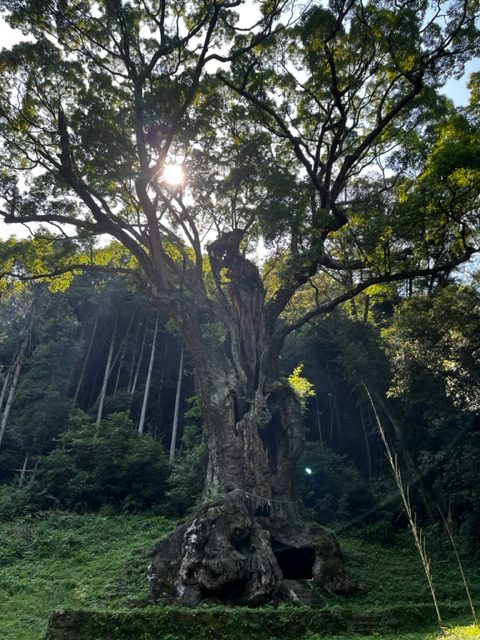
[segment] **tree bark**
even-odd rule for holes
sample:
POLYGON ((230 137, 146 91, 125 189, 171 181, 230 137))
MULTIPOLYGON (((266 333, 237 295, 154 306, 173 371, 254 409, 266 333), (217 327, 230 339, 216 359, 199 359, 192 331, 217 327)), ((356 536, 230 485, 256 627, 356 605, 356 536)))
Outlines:
POLYGON ((197 371, 197 390, 204 399, 203 403, 209 455, 205 504, 193 518, 180 525, 174 533, 156 546, 148 573, 153 599, 192 605, 205 601, 255 605, 283 601, 299 601, 294 586, 301 580, 314 580, 328 592, 347 593, 355 586, 344 571, 341 555, 334 536, 318 525, 304 522, 304 511, 296 491, 293 479, 295 465, 302 451, 303 437, 299 404, 292 391, 278 381, 265 396, 257 389, 257 399, 239 421, 235 414, 237 401, 229 384, 230 379, 217 371, 197 371), (267 411, 271 419, 264 419, 267 411))
POLYGON ((196 386, 207 436, 208 460, 204 507, 155 548, 149 574, 153 598, 193 605, 203 600, 244 603, 254 605, 298 598, 285 580, 316 579, 327 591, 346 592, 354 586, 343 570, 340 552, 334 537, 319 526, 304 522, 305 512, 298 497, 294 481, 294 469, 303 449, 304 437, 300 404, 289 385, 279 377, 276 361, 268 356, 274 331, 265 321, 264 291, 257 269, 236 250, 209 246, 214 276, 219 282, 221 268, 227 266, 233 277, 229 280, 227 311, 223 317, 227 330, 223 345, 201 325, 198 308, 182 316, 182 332, 194 364, 196 386))

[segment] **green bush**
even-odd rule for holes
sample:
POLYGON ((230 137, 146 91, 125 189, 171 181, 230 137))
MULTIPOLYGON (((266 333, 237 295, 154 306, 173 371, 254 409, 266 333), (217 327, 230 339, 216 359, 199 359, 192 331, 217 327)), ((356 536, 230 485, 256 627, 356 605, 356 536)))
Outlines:
POLYGON ((168 482, 171 489, 167 492, 168 500, 168 513, 172 515, 183 516, 196 505, 203 491, 207 462, 207 453, 205 444, 202 440, 202 431, 197 425, 190 425, 185 428, 182 438, 180 453, 175 460, 168 482))
POLYGON ((30 491, 27 488, 19 487, 15 484, 0 484, 0 520, 9 520, 28 511, 30 506, 32 508, 30 491))
POLYGON ((81 510, 97 510, 108 505, 116 510, 135 512, 149 509, 164 501, 168 467, 167 459, 161 443, 149 435, 139 436, 133 423, 125 412, 112 414, 102 421, 97 434, 95 425, 83 414, 79 413, 72 420, 69 429, 59 438, 57 447, 39 461, 37 473, 30 489, 32 498, 42 508, 55 508, 81 510))

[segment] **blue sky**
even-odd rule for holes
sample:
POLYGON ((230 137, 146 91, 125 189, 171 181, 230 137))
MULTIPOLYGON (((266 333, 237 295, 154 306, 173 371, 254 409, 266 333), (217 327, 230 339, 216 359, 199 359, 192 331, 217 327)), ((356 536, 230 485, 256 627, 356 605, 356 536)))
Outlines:
POLYGON ((468 102, 469 93, 467 87, 468 79, 471 73, 480 71, 480 59, 477 58, 467 63, 465 70, 465 74, 463 78, 459 80, 452 78, 445 84, 443 90, 454 102, 458 106, 464 105, 468 102))

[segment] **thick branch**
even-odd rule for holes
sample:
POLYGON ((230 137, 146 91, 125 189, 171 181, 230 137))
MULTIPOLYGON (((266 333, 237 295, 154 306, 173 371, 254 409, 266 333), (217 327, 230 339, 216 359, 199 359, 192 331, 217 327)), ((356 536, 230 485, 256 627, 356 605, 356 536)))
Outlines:
POLYGON ((13 271, 0 271, 0 280, 3 278, 11 278, 20 281, 27 282, 54 278, 69 273, 73 273, 77 271, 102 272, 107 273, 117 273, 132 276, 144 285, 144 283, 138 270, 131 269, 123 267, 104 266, 92 264, 75 263, 67 266, 50 271, 36 274, 24 274, 13 271))
POLYGON ((414 278, 437 275, 443 272, 448 272, 459 265, 467 261, 473 255, 480 250, 469 248, 462 255, 453 260, 438 266, 424 269, 417 269, 407 270, 392 274, 383 274, 376 276, 370 278, 357 284, 334 298, 322 304, 317 306, 304 314, 294 322, 286 324, 276 331, 272 338, 268 356, 275 360, 279 355, 284 342, 288 335, 298 329, 311 320, 322 315, 326 315, 332 311, 341 304, 355 297, 373 285, 393 283, 414 278))

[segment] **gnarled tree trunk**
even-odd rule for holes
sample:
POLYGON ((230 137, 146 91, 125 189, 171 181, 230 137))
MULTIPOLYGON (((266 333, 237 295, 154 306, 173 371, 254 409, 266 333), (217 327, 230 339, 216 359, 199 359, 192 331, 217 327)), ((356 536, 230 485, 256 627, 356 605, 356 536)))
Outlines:
POLYGON ((265 320, 264 290, 257 268, 239 254, 238 244, 228 244, 224 241, 212 244, 209 251, 214 277, 220 279, 222 269, 227 268, 231 277, 227 288, 222 288, 226 335, 222 345, 212 339, 211 327, 202 323, 199 309, 192 309, 182 315, 183 333, 195 366, 196 387, 207 432, 208 464, 205 495, 206 503, 192 518, 179 526, 175 532, 156 546, 148 573, 153 597, 190 605, 206 600, 257 605, 269 602, 298 599, 289 585, 290 580, 316 579, 329 591, 343 592, 353 587, 343 569, 339 550, 334 536, 318 525, 305 522, 303 509, 295 489, 294 470, 303 449, 303 429, 300 405, 289 385, 278 377, 276 359, 269 356, 273 334, 265 320))

